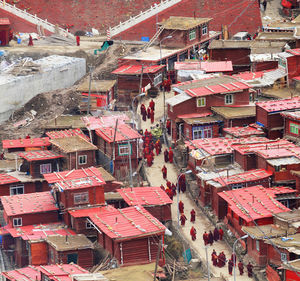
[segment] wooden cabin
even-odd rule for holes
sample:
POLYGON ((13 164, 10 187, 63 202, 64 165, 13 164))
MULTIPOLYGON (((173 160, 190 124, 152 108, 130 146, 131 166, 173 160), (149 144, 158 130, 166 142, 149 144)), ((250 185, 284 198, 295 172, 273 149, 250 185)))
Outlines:
POLYGON ((9 44, 10 38, 10 22, 8 18, 0 18, 0 46, 7 46, 9 44))
POLYGON ((28 138, 22 139, 8 140, 4 140, 2 141, 2 145, 4 150, 10 153, 11 152, 29 151, 42 150, 47 150, 51 144, 48 137, 43 137, 45 138, 28 138))

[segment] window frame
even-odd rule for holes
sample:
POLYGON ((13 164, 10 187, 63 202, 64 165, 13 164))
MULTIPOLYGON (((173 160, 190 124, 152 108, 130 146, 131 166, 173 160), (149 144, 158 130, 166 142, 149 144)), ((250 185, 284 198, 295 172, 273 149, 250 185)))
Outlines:
POLYGON ((281 259, 282 262, 287 262, 287 254, 282 252, 280 253, 281 259))
POLYGON ((13 227, 18 227, 22 226, 22 217, 17 217, 19 218, 13 218, 13 227), (14 222, 17 221, 19 222, 19 219, 20 221, 20 223, 16 223, 14 222))
POLYGON ((232 94, 226 94, 224 98, 225 102, 224 100, 225 105, 230 105, 234 104, 234 95, 232 94), (228 102, 228 97, 230 97, 230 102, 228 102))
POLYGON ((256 240, 255 247, 257 252, 260 252, 260 241, 258 240, 256 240))
POLYGON ((201 30, 202 35, 204 35, 208 34, 208 25, 207 24, 203 24, 201 30))
POLYGON ((197 107, 205 107, 206 105, 206 97, 201 97, 196 99, 196 103, 197 107))
POLYGON ((87 164, 87 155, 79 155, 78 158, 78 165, 83 165, 87 164), (85 161, 82 162, 81 159, 83 158, 85 161))
POLYGON ((87 219, 86 222, 86 229, 93 229, 94 227, 87 219))
POLYGON ((157 74, 154 78, 153 81, 154 86, 156 86, 161 83, 162 83, 162 73, 157 74))
POLYGON ((17 184, 15 185, 10 185, 10 196, 24 194, 24 184, 17 184), (12 194, 12 190, 16 189, 20 189, 18 188, 22 188, 23 192, 22 193, 18 193, 12 194))
POLYGON ((77 193, 73 194, 73 199, 74 205, 77 205, 89 203, 89 192, 84 192, 80 193, 77 193), (78 197, 79 197, 79 195, 81 200, 79 201, 75 198, 78 197), (85 197, 85 198, 87 199, 83 200, 81 199, 85 197))
POLYGON ((299 135, 299 126, 300 128, 299 124, 293 122, 289 122, 289 132, 294 135, 298 135, 297 136, 299 135))
POLYGON ((192 41, 196 39, 196 28, 189 30, 189 41, 192 41))
POLYGON ((40 164, 40 173, 41 175, 49 173, 52 173, 52 163, 43 163, 45 164, 40 164), (46 172, 43 172, 43 170, 47 170, 46 172), (45 168, 45 167, 49 167, 46 169, 45 168))
POLYGON ((122 143, 124 144, 118 144, 118 155, 121 156, 125 156, 132 155, 132 146, 131 142, 129 147, 127 142, 126 144, 122 143), (126 145, 126 149, 129 150, 130 147, 130 151, 129 151, 125 153, 121 153, 120 150, 120 149, 124 149, 125 147, 126 145))

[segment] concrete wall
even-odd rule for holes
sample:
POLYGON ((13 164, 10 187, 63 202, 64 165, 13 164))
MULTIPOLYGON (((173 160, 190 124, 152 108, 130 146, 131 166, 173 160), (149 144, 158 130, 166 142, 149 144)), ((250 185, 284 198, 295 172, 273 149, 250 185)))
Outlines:
POLYGON ((41 65, 41 72, 33 75, 21 76, 16 76, 6 73, 0 74, 0 97, 1 101, 0 106, 0 123, 6 121, 14 111, 20 108, 38 94, 55 90, 66 88, 71 86, 86 74, 86 63, 85 59, 54 55, 34 61, 34 63, 41 65))

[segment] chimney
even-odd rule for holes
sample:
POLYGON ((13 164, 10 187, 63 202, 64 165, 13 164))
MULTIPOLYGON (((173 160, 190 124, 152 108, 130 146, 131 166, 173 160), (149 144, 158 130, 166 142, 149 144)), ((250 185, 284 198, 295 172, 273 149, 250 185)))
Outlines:
POLYGON ((115 218, 115 224, 119 223, 118 222, 118 218, 116 216, 115 218))
POLYGON ((254 195, 252 195, 252 203, 254 203, 254 195))
POLYGON ((196 12, 194 10, 194 20, 196 17, 196 12))

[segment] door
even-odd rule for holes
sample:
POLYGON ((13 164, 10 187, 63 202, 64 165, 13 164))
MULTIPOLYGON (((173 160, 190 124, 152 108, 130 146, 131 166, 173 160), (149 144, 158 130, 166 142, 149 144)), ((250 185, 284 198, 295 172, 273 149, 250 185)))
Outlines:
POLYGON ((68 254, 67 257, 67 262, 68 264, 72 262, 75 264, 79 263, 78 262, 78 254, 76 253, 71 253, 73 254, 68 254))

